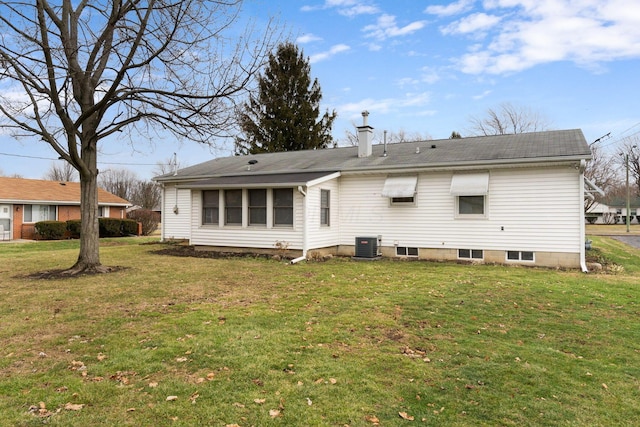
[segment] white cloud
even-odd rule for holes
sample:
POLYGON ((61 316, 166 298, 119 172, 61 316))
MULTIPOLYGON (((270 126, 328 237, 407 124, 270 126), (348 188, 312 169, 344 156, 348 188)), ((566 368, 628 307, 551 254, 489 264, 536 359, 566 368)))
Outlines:
POLYGON ((337 109, 340 115, 352 119, 356 119, 361 116, 361 112, 365 110, 374 113, 388 114, 388 113, 406 108, 409 108, 413 113, 417 107, 422 107, 428 105, 431 99, 431 94, 427 92, 421 93, 407 93, 403 96, 398 98, 391 98, 379 99, 367 98, 356 102, 344 104, 337 109))
POLYGON ((376 24, 365 26, 362 31, 366 33, 366 37, 372 37, 380 40, 384 40, 388 38, 408 35, 420 30, 426 26, 426 21, 415 21, 410 23, 403 27, 399 27, 396 23, 396 17, 388 14, 383 14, 378 19, 376 24))
POLYGON ((336 9, 338 13, 344 16, 351 17, 366 14, 375 14, 380 12, 379 8, 372 3, 362 0, 326 0, 324 4, 320 6, 314 6, 306 5, 301 7, 302 12, 311 12, 316 10, 331 9, 336 9))
POLYGON ((460 14, 469 11, 473 6, 474 0, 460 0, 458 1, 444 6, 442 5, 433 5, 429 6, 425 9, 425 13, 441 16, 450 16, 460 14))
POLYGON ((640 3, 623 0, 485 0, 484 7, 490 14, 472 14, 446 27, 445 34, 472 34, 476 31, 489 31, 489 40, 479 48, 475 46, 459 59, 458 64, 462 72, 476 74, 481 73, 500 74, 520 71, 540 64, 559 61, 571 61, 583 67, 596 69, 604 62, 640 58, 640 3), (501 17, 501 26, 496 24, 501 17))
POLYGON ((316 41, 320 41, 323 39, 313 34, 306 34, 297 38, 296 41, 297 44, 304 44, 316 41))
POLYGON ((441 30, 443 34, 465 34, 483 32, 493 27, 501 21, 501 17, 493 15, 488 15, 484 13, 474 13, 450 24, 443 28, 441 30))
POLYGON ((315 63, 331 58, 337 54, 345 52, 351 49, 348 45, 343 44, 339 44, 331 47, 329 51, 322 52, 310 56, 309 61, 311 63, 315 63))

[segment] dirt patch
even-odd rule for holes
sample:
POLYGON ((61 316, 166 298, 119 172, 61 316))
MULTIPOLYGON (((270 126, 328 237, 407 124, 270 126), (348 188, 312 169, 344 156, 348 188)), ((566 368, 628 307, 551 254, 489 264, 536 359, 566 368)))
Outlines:
POLYGON ((189 257, 202 258, 219 259, 242 258, 253 258, 276 259, 285 259, 277 255, 250 253, 240 253, 208 250, 200 251, 196 250, 194 246, 184 245, 171 245, 165 248, 154 251, 152 253, 160 255, 165 255, 181 257, 189 257))
POLYGON ((76 273, 72 272, 68 269, 51 270, 33 273, 25 276, 19 276, 29 279, 52 280, 67 279, 75 277, 88 276, 111 273, 128 269, 130 267, 116 266, 100 266, 100 268, 88 271, 84 271, 76 273))

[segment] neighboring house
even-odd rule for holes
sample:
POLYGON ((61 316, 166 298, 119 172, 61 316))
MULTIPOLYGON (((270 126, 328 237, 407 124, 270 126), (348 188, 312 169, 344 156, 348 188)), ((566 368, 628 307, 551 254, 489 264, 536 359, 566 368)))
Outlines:
MULTIPOLYGON (((0 226, 6 231, 10 231, 6 237, 10 239, 35 239, 35 223, 44 220, 66 221, 72 219, 80 219, 80 182, 66 182, 0 177, 0 226)), ((126 218, 126 207, 131 205, 128 201, 114 195, 102 189, 98 189, 99 217, 126 218)))
POLYGON ((488 262, 585 269, 584 166, 592 155, 581 130, 568 130, 509 135, 426 141, 372 146, 372 129, 364 113, 364 124, 358 128, 359 146, 328 149, 262 154, 219 158, 154 178, 163 186, 162 239, 186 239, 199 249, 246 251, 271 251, 285 246, 298 260, 323 253, 364 257, 414 257, 424 259, 488 262))
MULTIPOLYGON (((594 202, 586 213, 587 221, 598 224, 622 224, 626 223, 627 210, 625 197, 619 197, 614 196, 602 198, 602 203, 594 202)), ((640 197, 630 197, 630 208, 629 213, 630 219, 630 223, 635 221, 640 222, 640 197)))

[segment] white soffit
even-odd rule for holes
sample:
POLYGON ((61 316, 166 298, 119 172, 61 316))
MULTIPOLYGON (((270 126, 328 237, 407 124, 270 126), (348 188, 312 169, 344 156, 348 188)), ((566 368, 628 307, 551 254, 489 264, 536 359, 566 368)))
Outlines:
POLYGON ((396 177, 387 177, 382 190, 382 196, 390 198, 411 197, 415 196, 417 181, 417 176, 398 176, 396 177))
POLYGON ((464 196, 485 195, 488 193, 489 183, 489 173, 486 172, 478 173, 456 174, 452 175, 450 193, 455 196, 464 196))

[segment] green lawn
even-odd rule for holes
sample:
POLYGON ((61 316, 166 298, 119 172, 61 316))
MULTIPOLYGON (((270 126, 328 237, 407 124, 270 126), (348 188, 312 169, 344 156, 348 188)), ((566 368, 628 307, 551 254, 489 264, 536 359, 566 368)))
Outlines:
POLYGON ((126 268, 110 274, 61 280, 29 279, 32 273, 69 267, 77 256, 77 241, 0 244, 0 425, 117 426, 388 426, 392 425, 461 426, 633 426, 640 418, 640 251, 605 237, 593 237, 594 256, 605 262, 605 270, 598 274, 530 268, 399 261, 357 262, 347 259, 291 264, 260 258, 211 259, 178 257, 155 254, 166 245, 144 244, 142 239, 103 240, 102 263, 126 268))

